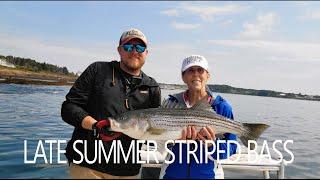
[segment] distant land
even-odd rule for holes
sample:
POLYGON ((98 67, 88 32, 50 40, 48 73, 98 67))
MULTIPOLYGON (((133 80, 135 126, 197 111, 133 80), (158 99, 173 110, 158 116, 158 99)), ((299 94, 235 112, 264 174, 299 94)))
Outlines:
MULTIPOLYGON (((30 84, 43 85, 72 85, 75 81, 79 75, 68 71, 67 67, 61 67, 54 65, 46 63, 40 63, 32 59, 23 58, 10 56, 4 56, 0 55, 0 83, 30 84)), ((236 94, 271 97, 284 98, 307 100, 320 101, 320 95, 311 95, 280 92, 269 90, 258 90, 252 89, 238 88, 227 85, 216 85, 208 84, 209 88, 214 92, 223 93, 236 94)), ((176 90, 174 89, 187 89, 187 85, 159 83, 162 89, 176 90)))
MULTIPOLYGON (((318 95, 309 95, 298 93, 300 94, 290 93, 280 92, 269 90, 258 90, 252 89, 238 88, 227 85, 219 85, 215 84, 215 85, 210 84, 208 85, 211 91, 221 93, 237 94, 246 95, 258 96, 273 97, 281 98, 298 99, 305 100, 320 101, 320 96, 318 95)), ((168 84, 160 83, 160 87, 166 89, 174 90, 175 89, 187 89, 187 85, 173 84, 168 84)))
POLYGON ((68 71, 67 67, 61 67, 54 65, 46 63, 40 63, 32 59, 9 56, 0 55, 0 83, 28 84, 47 85, 71 85, 75 80, 78 76, 73 73, 68 71))

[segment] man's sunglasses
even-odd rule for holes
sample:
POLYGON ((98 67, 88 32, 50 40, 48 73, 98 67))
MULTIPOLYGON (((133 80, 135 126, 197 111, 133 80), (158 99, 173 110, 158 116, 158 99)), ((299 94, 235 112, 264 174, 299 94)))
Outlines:
POLYGON ((138 53, 143 53, 146 49, 146 47, 142 44, 125 44, 121 46, 123 47, 123 49, 127 52, 132 52, 133 50, 134 47, 138 53))

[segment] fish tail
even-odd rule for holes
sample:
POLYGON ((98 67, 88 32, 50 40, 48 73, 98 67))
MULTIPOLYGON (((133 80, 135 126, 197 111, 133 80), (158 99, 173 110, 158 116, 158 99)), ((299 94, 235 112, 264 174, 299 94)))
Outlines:
POLYGON ((257 140, 260 136, 269 126, 270 125, 262 124, 255 124, 247 123, 243 123, 243 125, 247 131, 246 132, 243 136, 239 137, 242 143, 247 147, 248 147, 248 140, 257 140))

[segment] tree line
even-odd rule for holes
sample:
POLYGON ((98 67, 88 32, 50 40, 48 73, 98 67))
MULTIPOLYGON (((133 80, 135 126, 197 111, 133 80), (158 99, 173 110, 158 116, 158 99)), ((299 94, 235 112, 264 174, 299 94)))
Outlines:
POLYGON ((44 63, 40 63, 32 59, 26 58, 16 57, 10 56, 6 56, 0 55, 0 59, 3 59, 12 64, 16 66, 16 68, 20 69, 24 69, 37 72, 41 71, 45 71, 50 72, 63 74, 68 75, 76 75, 72 72, 68 72, 70 71, 66 68, 68 67, 61 67, 43 62, 44 63))
POLYGON ((298 99, 315 100, 320 101, 320 97, 319 95, 315 95, 311 96, 304 94, 306 95, 300 94, 302 93, 297 94, 293 93, 286 93, 269 90, 258 90, 252 89, 238 88, 227 85, 208 85, 211 90, 215 92, 226 93, 237 94, 250 95, 259 96, 274 97, 291 98, 298 99))

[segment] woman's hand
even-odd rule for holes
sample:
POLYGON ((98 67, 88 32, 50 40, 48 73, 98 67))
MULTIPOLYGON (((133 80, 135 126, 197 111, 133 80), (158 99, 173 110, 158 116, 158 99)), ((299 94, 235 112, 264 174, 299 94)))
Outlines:
MULTIPOLYGON (((203 127, 197 134, 198 139, 203 141, 204 144, 206 140, 208 140, 215 141, 216 139, 215 133, 216 135, 214 128, 211 126, 205 126, 207 127, 203 127)), ((208 147, 212 146, 212 144, 210 143, 208 143, 208 147)))

